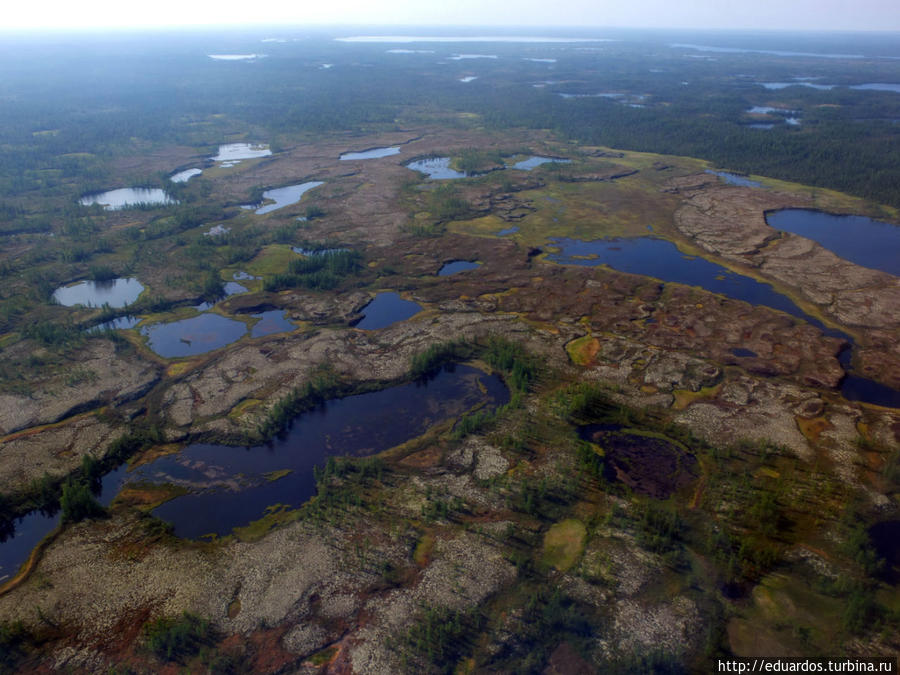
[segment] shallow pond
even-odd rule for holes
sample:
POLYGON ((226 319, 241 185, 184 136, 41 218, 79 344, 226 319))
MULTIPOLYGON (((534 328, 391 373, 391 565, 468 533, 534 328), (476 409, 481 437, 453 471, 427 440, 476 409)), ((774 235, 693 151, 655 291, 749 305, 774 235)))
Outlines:
POLYGON ((761 183, 749 179, 744 176, 727 172, 710 170, 706 170, 706 173, 715 175, 723 179, 727 183, 732 185, 757 188, 762 187, 761 183))
POLYGON ((458 81, 462 83, 468 83, 478 79, 478 76, 464 76, 466 77, 459 78, 458 81))
POLYGON ((824 212, 802 209, 785 209, 765 214, 767 222, 773 228, 789 232, 814 240, 837 255, 844 259, 869 268, 878 269, 900 277, 900 226, 862 216, 829 214, 824 212))
POLYGON ((461 260, 456 260, 444 264, 438 272, 438 276, 448 276, 469 270, 476 269, 481 266, 481 263, 461 260))
POLYGON ((271 310, 257 314, 251 315, 259 320, 253 327, 251 331, 251 337, 260 337, 283 332, 289 332, 295 330, 296 326, 286 318, 286 310, 271 310))
POLYGON ((516 233, 520 230, 519 226, 510 226, 512 227, 502 229, 497 232, 497 236, 505 236, 516 233))
POLYGON ((405 300, 396 293, 392 292, 381 292, 373 300, 360 310, 364 316, 354 327, 367 330, 373 330, 386 327, 394 323, 408 319, 422 310, 421 306, 414 302, 405 300))
POLYGON ((272 153, 267 144, 235 143, 219 146, 217 155, 211 159, 216 162, 224 162, 235 163, 241 160, 248 159, 252 159, 270 156, 272 153))
POLYGON ((101 307, 105 305, 115 308, 120 308, 130 304, 137 300, 144 287, 136 278, 130 277, 101 281, 85 280, 69 286, 57 288, 53 294, 53 298, 60 304, 64 306, 82 305, 88 307, 101 307))
POLYGON ((374 148, 358 152, 351 152, 340 154, 339 160, 358 160, 380 158, 395 155, 400 153, 400 146, 387 147, 374 148))
MULTIPOLYGON (((707 290, 756 305, 768 306, 804 320, 822 330, 824 334, 845 339, 853 346, 852 338, 841 331, 828 327, 817 319, 805 313, 787 297, 776 292, 771 286, 741 275, 701 258, 692 258, 681 253, 674 244, 664 240, 648 238, 583 241, 551 237, 551 243, 560 248, 560 252, 548 255, 548 260, 564 264, 591 266, 606 264, 619 271, 649 276, 666 281, 701 287, 707 290)), ((855 375, 851 372, 842 380, 841 391, 845 398, 891 407, 900 407, 900 392, 877 382, 855 375)), ((845 369, 849 367, 851 356, 850 349, 841 355, 840 360, 845 369)))
POLYGON ((545 163, 557 163, 566 164, 571 163, 571 160, 563 158, 546 157, 538 156, 533 156, 518 162, 512 165, 513 169, 529 171, 545 163))
POLYGON ((818 84, 810 82, 800 81, 796 81, 792 82, 758 82, 757 84, 762 86, 770 90, 778 90, 793 86, 802 86, 820 90, 829 90, 833 89, 838 85, 830 84, 818 84))
MULTIPOLYGON (((311 181, 300 184, 287 186, 270 190, 264 191, 262 196, 264 200, 271 200, 275 203, 262 205, 254 211, 258 215, 262 215, 299 202, 305 193, 310 190, 323 184, 321 181, 311 181)), ((241 208, 248 209, 254 209, 256 205, 246 205, 241 208)))
POLYGON ((329 456, 368 456, 395 446, 422 434, 436 423, 457 417, 481 403, 493 408, 508 401, 508 392, 500 377, 487 375, 469 366, 457 365, 426 381, 406 384, 374 392, 330 400, 318 408, 298 416, 285 434, 267 445, 251 448, 199 444, 190 446, 177 455, 164 457, 137 469, 130 476, 131 480, 181 485, 192 490, 192 494, 176 498, 155 509, 153 514, 172 523, 177 536, 195 538, 210 533, 222 535, 263 516, 267 507, 274 504, 299 506, 315 494, 314 467, 323 465, 329 456))
POLYGON ((80 205, 90 206, 96 204, 102 205, 106 210, 120 210, 139 205, 168 205, 177 203, 160 188, 137 188, 131 187, 117 189, 101 193, 83 196, 79 201, 80 205))
POLYGON ((174 358, 202 354, 235 342, 247 333, 247 326, 242 322, 211 313, 205 313, 198 316, 169 323, 160 323, 143 327, 140 332, 148 338, 148 346, 158 355, 168 358, 174 358))
POLYGON ((465 178, 468 174, 450 168, 450 163, 451 159, 448 157, 437 157, 413 161, 405 165, 409 169, 426 174, 430 178, 439 180, 465 178))
POLYGON ((197 168, 192 168, 173 174, 170 178, 171 182, 180 183, 189 181, 192 177, 200 175, 203 173, 201 169, 197 168))
MULTIPOLYGON (((39 542, 50 533, 59 522, 60 516, 58 512, 50 514, 34 511, 14 520, 13 530, 0 533, 0 584, 15 574, 39 542)), ((127 466, 123 465, 102 478, 99 485, 100 491, 95 495, 103 506, 108 506, 125 481, 127 466)))

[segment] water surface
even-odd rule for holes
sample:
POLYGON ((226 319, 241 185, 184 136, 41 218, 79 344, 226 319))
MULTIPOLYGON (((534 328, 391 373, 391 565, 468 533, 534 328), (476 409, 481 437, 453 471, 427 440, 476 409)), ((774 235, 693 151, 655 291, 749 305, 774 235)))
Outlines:
MULTIPOLYGON (((275 203, 262 205, 254 211, 258 215, 262 215, 276 210, 299 202, 304 194, 308 191, 323 184, 323 181, 311 181, 305 183, 287 186, 270 190, 264 191, 262 196, 264 200, 271 200, 275 203)), ((241 208, 249 209, 253 209, 255 205, 246 205, 241 208)))
POLYGON ((807 87, 819 90, 831 90, 838 86, 834 84, 819 84, 803 81, 796 81, 792 82, 758 82, 758 84, 770 90, 778 90, 794 86, 800 86, 807 87))
POLYGON ((53 292, 53 298, 60 304, 64 306, 82 305, 88 307, 101 307, 106 304, 113 308, 120 308, 135 302, 145 287, 134 277, 99 281, 87 280, 71 285, 58 288, 53 292))
POLYGON ((358 160, 380 158, 395 155, 400 153, 400 146, 373 148, 367 150, 356 152, 351 152, 340 154, 339 160, 358 160))
POLYGON ((272 153, 267 144, 234 143, 219 146, 217 155, 211 159, 216 162, 226 162, 231 163, 246 159, 252 159, 270 156, 272 153))
POLYGON ((286 318, 286 310, 271 310, 257 314, 251 315, 259 320, 253 327, 251 331, 251 337, 260 337, 283 332, 289 332, 295 330, 296 326, 286 318))
MULTIPOLYGON (((35 510, 13 521, 13 531, 0 533, 0 583, 5 582, 9 577, 13 576, 26 561, 34 548, 59 524, 60 516, 58 512, 48 513, 35 510)), ((105 475, 100 482, 99 493, 94 493, 101 505, 108 507, 126 479, 127 466, 123 464, 121 467, 105 475)))
POLYGON ((851 86, 850 89, 861 90, 889 91, 891 92, 900 93, 900 84, 892 83, 867 83, 865 84, 851 86))
POLYGON ((395 446, 421 434, 438 422, 456 417, 480 404, 493 408, 508 401, 508 390, 497 375, 489 376, 471 367, 458 365, 424 382, 415 382, 374 392, 330 400, 320 407, 296 417, 288 432, 268 445, 250 448, 200 444, 190 446, 177 455, 163 457, 134 471, 131 479, 180 485, 191 489, 193 493, 172 500, 155 509, 153 514, 172 523, 177 536, 196 538, 211 533, 222 535, 263 516, 267 507, 276 504, 298 506, 315 494, 314 467, 323 465, 329 456, 367 456, 395 446), (274 481, 271 472, 290 472, 274 481))
POLYGON ((381 292, 373 300, 360 310, 364 318, 355 324, 356 328, 371 330, 379 329, 410 318, 422 310, 421 306, 414 302, 405 300, 394 292, 381 292))
POLYGON ((174 174, 170 178, 171 181, 177 183, 188 182, 192 177, 203 174, 202 169, 196 168, 190 168, 174 174))
POLYGON ((81 205, 89 206, 96 204, 102 205, 106 210, 119 210, 142 205, 168 205, 177 203, 160 188, 144 188, 130 187, 117 189, 101 193, 84 196, 79 201, 81 205))
POLYGON ((450 168, 450 157, 435 157, 411 162, 405 165, 408 168, 426 174, 429 178, 439 180, 465 178, 468 174, 450 168))
POLYGON ((512 169, 529 171, 545 163, 555 163, 566 164, 571 163, 571 160, 563 158, 537 156, 533 156, 513 164, 512 169))
POLYGON ((167 358, 174 358, 202 354, 223 347, 236 341, 248 332, 245 323, 211 313, 205 313, 194 317, 173 322, 152 324, 141 329, 141 334, 148 337, 148 345, 155 353, 167 358))
POLYGON ((767 222, 773 228, 789 232, 814 240, 840 257, 865 267, 881 270, 900 277, 900 226, 862 216, 850 215, 839 215, 804 209, 785 209, 765 214, 767 222))
POLYGON ((438 272, 438 276, 447 276, 474 269, 476 269, 481 266, 481 263, 470 261, 458 260, 445 263, 438 272))
POLYGON ((723 179, 726 183, 738 186, 758 188, 762 187, 762 184, 756 181, 751 180, 744 176, 728 172, 710 170, 706 170, 706 173, 715 175, 723 179))

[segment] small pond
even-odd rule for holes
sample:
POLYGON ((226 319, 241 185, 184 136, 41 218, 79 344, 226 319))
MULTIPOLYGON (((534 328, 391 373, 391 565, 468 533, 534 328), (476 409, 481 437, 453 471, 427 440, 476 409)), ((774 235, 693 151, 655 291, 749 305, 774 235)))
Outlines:
POLYGON ((245 159, 252 159, 270 156, 272 152, 267 144, 234 143, 219 146, 217 155, 211 159, 216 162, 224 162, 235 163, 245 159))
POLYGON ((458 81, 462 83, 468 83, 478 79, 478 76, 464 76, 466 77, 459 78, 458 81))
POLYGON ((124 307, 136 301, 145 288, 135 277, 99 281, 87 280, 68 286, 57 288, 53 294, 53 298, 60 304, 64 306, 82 305, 88 307, 101 307, 105 305, 115 308, 124 307))
POLYGON ((356 152, 351 152, 340 154, 339 160, 359 160, 379 158, 395 155, 400 153, 400 146, 373 148, 367 150, 356 152))
POLYGON ((426 159, 418 160, 406 164, 406 168, 426 174, 429 178, 439 180, 465 178, 468 174, 450 168, 450 157, 435 157, 426 159))
MULTIPOLYGON (((15 574, 41 540, 45 537, 58 525, 60 517, 58 511, 50 514, 39 511, 33 511, 12 522, 13 530, 0 532, 0 585, 15 574)), ((103 506, 109 506, 125 480, 127 468, 125 464, 104 476, 100 482, 99 492, 94 494, 103 506)))
POLYGON ((757 188, 762 187, 761 183, 748 179, 747 177, 732 173, 720 171, 706 170, 706 173, 715 175, 723 179, 727 183, 732 185, 757 188))
POLYGON ((223 290, 226 297, 228 296, 245 293, 249 292, 246 287, 234 281, 228 281, 223 284, 223 290))
POLYGON ((508 402, 508 392, 500 377, 487 375, 471 366, 456 365, 425 381, 405 384, 374 392, 330 400, 318 408, 297 416, 286 433, 268 445, 250 448, 200 444, 190 446, 177 455, 164 457, 131 472, 131 480, 174 484, 189 488, 193 494, 177 497, 154 510, 152 514, 172 523, 177 536, 195 538, 211 533, 222 535, 263 516, 267 507, 276 504, 299 506, 315 494, 314 467, 323 465, 329 456, 368 456, 390 448, 422 434, 436 423, 458 417, 480 403, 492 408, 508 402))
POLYGON ((174 358, 202 354, 223 347, 236 341, 247 333, 247 326, 242 322, 212 313, 205 313, 194 317, 173 322, 155 324, 141 328, 140 333, 148 337, 148 345, 155 353, 167 358, 174 358))
POLYGON ((900 277, 900 226, 862 216, 829 214, 824 212, 802 209, 785 209, 765 214, 767 222, 773 228, 812 239, 842 258, 868 268, 878 269, 900 277))
POLYGON ((174 174, 170 178, 171 181, 177 183, 187 182, 193 177, 200 175, 203 173, 201 169, 197 168, 190 168, 174 174))
POLYGON ((117 189, 101 193, 84 196, 78 201, 82 205, 89 206, 98 204, 109 210, 120 210, 132 207, 146 205, 168 205, 177 203, 160 188, 140 188, 130 187, 117 189))
POLYGON ((520 230, 519 226, 510 226, 512 227, 502 229, 497 232, 497 236, 505 236, 516 233, 520 230))
POLYGON ((263 193, 263 200, 270 200, 275 203, 265 204, 257 208, 257 205, 245 205, 241 207, 245 209, 255 209, 256 215, 262 215, 293 204, 298 203, 306 192, 323 184, 321 181, 311 181, 305 183, 287 186, 265 191, 263 193))
POLYGON ((260 320, 253 327, 251 331, 251 337, 261 337, 273 334, 292 331, 296 329, 295 325, 287 319, 285 310, 272 310, 252 315, 252 317, 260 320))
POLYGON ((732 354, 737 357, 746 358, 755 358, 759 355, 750 349, 738 347, 730 350, 732 354))
POLYGON ((665 499, 696 480, 700 474, 697 459, 677 444, 666 439, 648 436, 613 424, 594 424, 578 427, 578 433, 581 438, 600 447, 603 451, 603 475, 606 480, 622 482, 635 491, 656 499, 665 499))
POLYGON ((233 278, 236 280, 257 280, 262 277, 252 275, 244 271, 238 271, 233 274, 233 278))
POLYGON ((518 162, 512 165, 513 169, 529 171, 545 163, 557 163, 566 164, 571 163, 571 160, 563 158, 546 157, 538 156, 533 156, 518 162))
POLYGON ((405 300, 394 292, 381 292, 374 299, 360 310, 363 315, 362 320, 355 324, 356 329, 373 330, 383 328, 397 322, 406 320, 421 311, 422 307, 414 302, 405 300))
POLYGON ((481 263, 471 261, 455 260, 444 264, 438 272, 438 276, 448 276, 469 270, 476 269, 481 266, 481 263))

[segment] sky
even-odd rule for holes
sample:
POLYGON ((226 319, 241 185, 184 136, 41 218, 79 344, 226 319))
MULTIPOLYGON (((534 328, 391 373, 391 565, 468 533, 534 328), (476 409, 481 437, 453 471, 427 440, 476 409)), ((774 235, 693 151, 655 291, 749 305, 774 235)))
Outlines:
POLYGON ((557 26, 660 28, 900 31, 900 11, 897 0, 504 0, 311 0, 157 0, 147 4, 126 0, 40 0, 5 3, 0 29, 63 29, 196 26, 311 25, 409 25, 559 27, 557 26))

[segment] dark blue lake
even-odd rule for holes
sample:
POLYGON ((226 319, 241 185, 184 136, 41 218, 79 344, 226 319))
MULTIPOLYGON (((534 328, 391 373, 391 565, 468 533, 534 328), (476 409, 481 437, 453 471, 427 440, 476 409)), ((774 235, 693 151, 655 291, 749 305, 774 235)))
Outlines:
POLYGON ((786 209, 767 213, 766 220, 771 227, 812 239, 842 258, 868 268, 878 269, 900 277, 900 226, 862 216, 831 214, 807 209, 786 209))
POLYGON ((461 272, 478 268, 481 264, 476 262, 460 260, 445 263, 438 272, 438 276, 450 276, 461 272))
POLYGON ((364 316, 362 320, 355 324, 355 327, 367 330, 379 329, 409 318, 421 311, 422 307, 414 302, 405 300, 396 293, 392 292, 384 292, 378 294, 372 301, 362 308, 361 312, 364 316))
POLYGON ((154 515, 173 523, 177 536, 195 538, 211 533, 222 535, 263 516, 267 507, 276 504, 299 506, 315 494, 314 467, 323 465, 329 456, 368 456, 398 445, 425 432, 436 423, 458 417, 479 404, 492 408, 508 402, 508 391, 499 376, 486 374, 472 367, 456 365, 425 381, 409 383, 374 392, 330 400, 319 408, 299 415, 285 435, 266 445, 250 448, 203 444, 192 445, 177 455, 163 457, 132 472, 130 480, 175 484, 189 488, 193 493, 171 500, 154 510, 154 515), (272 481, 272 472, 291 470, 287 475, 272 481))

